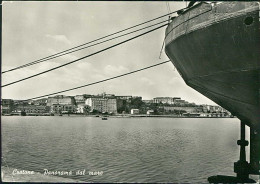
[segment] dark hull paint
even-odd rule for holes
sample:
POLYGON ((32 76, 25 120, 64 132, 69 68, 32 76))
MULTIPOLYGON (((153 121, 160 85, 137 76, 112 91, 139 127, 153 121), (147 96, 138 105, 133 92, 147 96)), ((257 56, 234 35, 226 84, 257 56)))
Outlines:
POLYGON ((250 159, 252 167, 259 170, 259 145, 253 141, 259 139, 260 115, 260 106, 259 102, 260 86, 260 49, 259 10, 259 4, 256 2, 229 2, 216 5, 210 5, 202 3, 174 19, 167 28, 166 33, 166 45, 165 50, 167 55, 171 60, 187 84, 188 85, 209 98, 232 113, 247 125, 251 127, 251 131, 256 131, 257 135, 251 134, 251 141, 250 159))

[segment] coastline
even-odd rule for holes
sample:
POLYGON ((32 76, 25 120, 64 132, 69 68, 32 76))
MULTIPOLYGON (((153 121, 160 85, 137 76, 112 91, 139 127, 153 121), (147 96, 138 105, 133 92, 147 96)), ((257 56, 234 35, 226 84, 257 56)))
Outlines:
MULTIPOLYGON (((156 115, 138 114, 126 114, 108 115, 93 115, 75 114, 64 114, 60 115, 53 115, 56 116, 75 117, 91 117, 98 118, 102 117, 117 118, 139 118, 143 117, 148 118, 237 118, 234 116, 235 117, 229 116, 194 116, 189 116, 171 115, 156 115)), ((29 116, 51 116, 49 115, 26 115, 29 116)), ((3 116, 21 116, 19 115, 0 115, 3 116)))
MULTIPOLYGON (((45 175, 41 173, 37 172, 34 172, 34 174, 15 174, 17 175, 12 174, 13 170, 15 170, 15 168, 8 167, 4 166, 1 166, 1 181, 4 182, 45 182, 56 183, 60 182, 69 183, 83 183, 83 181, 76 180, 72 179, 55 176, 45 175)), ((30 171, 25 171, 28 172, 30 171)))

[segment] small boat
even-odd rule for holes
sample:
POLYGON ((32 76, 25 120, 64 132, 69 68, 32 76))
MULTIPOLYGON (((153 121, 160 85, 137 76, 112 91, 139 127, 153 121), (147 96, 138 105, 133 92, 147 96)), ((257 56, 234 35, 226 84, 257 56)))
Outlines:
POLYGON ((106 117, 102 117, 102 120, 108 120, 108 118, 106 117))

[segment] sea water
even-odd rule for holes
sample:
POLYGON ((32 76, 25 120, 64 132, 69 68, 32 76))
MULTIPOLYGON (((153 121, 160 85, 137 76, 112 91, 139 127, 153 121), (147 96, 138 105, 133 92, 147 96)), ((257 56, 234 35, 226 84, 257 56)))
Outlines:
POLYGON ((40 172, 47 175, 53 175, 80 180, 87 182, 206 182, 209 176, 220 174, 227 175, 235 175, 233 171, 233 163, 239 159, 239 146, 235 143, 239 139, 240 127, 240 121, 235 118, 116 118, 108 117, 108 121, 95 117, 55 116, 35 117, 7 116, 1 118, 2 144, 2 165, 7 166, 21 170, 40 172))

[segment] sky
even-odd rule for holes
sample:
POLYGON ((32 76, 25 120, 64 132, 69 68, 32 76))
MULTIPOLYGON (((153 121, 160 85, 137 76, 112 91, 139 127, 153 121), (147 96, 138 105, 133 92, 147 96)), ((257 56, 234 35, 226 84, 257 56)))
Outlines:
MULTIPOLYGON (((157 17, 168 13, 166 2, 151 2, 147 1, 131 2, 110 2, 106 1, 94 2, 74 1, 64 2, 39 2, 39 1, 3 2, 2 15, 2 71, 10 69, 56 53, 121 30, 157 17)), ((121 45, 80 61, 54 71, 2 88, 2 98, 21 99, 27 99, 79 86, 122 74, 168 60, 168 59, 163 49, 160 60, 159 57, 165 34, 165 27, 121 45)), ((95 94, 99 94, 105 92, 109 94, 141 96, 147 100, 156 97, 180 97, 185 100, 199 104, 209 104, 214 105, 216 104, 185 84, 185 83, 171 62, 170 62, 154 68, 106 82, 72 91, 64 93, 62 95, 95 94)), ((43 63, 6 73, 2 75, 2 85, 37 73, 82 57, 144 32, 142 31, 110 42, 86 49, 58 58, 43 62, 43 63)), ((186 2, 169 2, 171 12, 186 7, 186 2)), ((166 17, 157 21, 168 20, 166 17)), ((146 25, 151 25, 157 22, 153 22, 146 25)))

